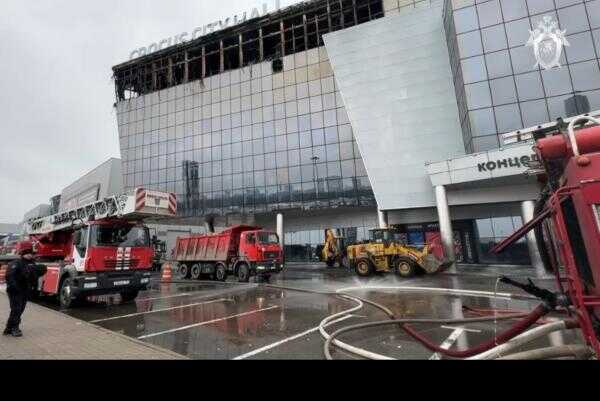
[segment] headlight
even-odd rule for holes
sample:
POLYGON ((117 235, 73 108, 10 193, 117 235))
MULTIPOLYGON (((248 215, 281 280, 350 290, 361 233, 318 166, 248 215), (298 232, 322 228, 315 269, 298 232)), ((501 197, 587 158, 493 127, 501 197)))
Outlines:
POLYGON ((149 283, 149 279, 148 278, 144 278, 141 280, 141 284, 145 284, 149 283))

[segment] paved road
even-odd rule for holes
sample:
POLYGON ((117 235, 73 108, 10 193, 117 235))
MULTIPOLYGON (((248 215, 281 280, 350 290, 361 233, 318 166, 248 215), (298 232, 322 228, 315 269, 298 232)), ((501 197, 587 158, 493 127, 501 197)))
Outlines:
MULTIPOLYGON (((323 340, 317 329, 321 321, 327 317, 352 308, 357 304, 336 296, 279 288, 283 287, 324 292, 328 292, 351 287, 348 293, 378 302, 390 308, 397 316, 423 318, 461 318, 467 316, 462 308, 531 310, 537 303, 476 296, 460 296, 371 288, 377 286, 437 287, 496 292, 496 270, 491 269, 487 272, 462 270, 460 275, 440 275, 401 280, 392 275, 379 276, 366 280, 360 279, 350 272, 337 269, 327 269, 321 265, 292 264, 283 274, 273 279, 273 286, 255 284, 192 282, 165 284, 156 283, 133 303, 121 305, 118 297, 99 300, 82 308, 72 310, 67 313, 76 318, 194 359, 323 359, 323 340)), ((398 359, 429 359, 434 356, 394 327, 370 329, 345 335, 342 339, 349 344, 398 359)), ((440 344, 458 347, 474 345, 507 327, 507 323, 484 323, 463 328, 422 325, 418 328, 440 344)), ((327 328, 330 333, 346 325, 387 319, 382 312, 369 305, 327 328)), ((553 343, 562 342, 571 343, 579 341, 572 333, 564 333, 561 338, 552 339, 553 343)), ((533 271, 520 269, 505 271, 514 276, 525 276, 533 271)), ((339 350, 334 357, 342 359, 353 358, 339 350)), ((499 292, 514 292, 513 288, 499 287, 499 292)), ((550 343, 549 338, 534 345, 544 346, 550 343)))

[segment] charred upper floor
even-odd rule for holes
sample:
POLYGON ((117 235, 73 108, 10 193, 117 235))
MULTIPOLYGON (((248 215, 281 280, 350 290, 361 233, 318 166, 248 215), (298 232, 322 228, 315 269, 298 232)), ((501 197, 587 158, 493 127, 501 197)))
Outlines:
POLYGON ((370 21, 384 16, 383 0, 314 0, 295 5, 279 11, 176 46, 118 65, 113 68, 117 102, 200 79, 266 61, 272 61, 274 73, 283 70, 282 57, 322 46, 324 45, 323 35, 370 21))

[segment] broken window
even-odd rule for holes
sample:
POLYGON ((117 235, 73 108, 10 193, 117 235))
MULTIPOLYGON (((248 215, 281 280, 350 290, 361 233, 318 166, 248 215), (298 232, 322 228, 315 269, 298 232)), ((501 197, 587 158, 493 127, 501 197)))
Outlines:
POLYGON ((202 63, 203 65, 202 49, 195 49, 188 52, 188 56, 189 80, 192 81, 203 79, 203 70, 202 63))
POLYGON ((240 57, 239 36, 234 36, 223 40, 224 52, 224 69, 225 71, 239 68, 241 64, 240 61, 240 57))
POLYGON ((356 9, 354 5, 354 0, 341 0, 342 5, 342 9, 343 21, 344 28, 348 28, 357 24, 356 19, 356 9))
POLYGON ((272 65, 272 69, 274 74, 275 73, 282 72, 284 68, 283 61, 280 57, 279 59, 277 59, 273 60, 272 65))
POLYGON ((206 53, 205 57, 206 67, 206 77, 218 74, 221 72, 220 53, 221 53, 220 46, 220 42, 215 42, 206 46, 206 53))
POLYGON ((264 51, 263 58, 266 60, 271 60, 279 58, 282 56, 281 33, 281 26, 279 22, 277 22, 267 26, 263 28, 263 47, 264 51))
POLYGON ((171 74, 172 76, 171 81, 171 85, 179 85, 186 82, 186 78, 185 73, 186 65, 187 61, 184 54, 178 54, 174 56, 170 59, 171 67, 171 74))
POLYGON ((283 56, 323 46, 323 35, 384 16, 383 0, 317 0, 290 7, 287 13, 283 12, 230 29, 191 42, 185 46, 160 57, 143 57, 137 64, 130 63, 114 68, 114 75, 117 100, 123 100, 184 83, 264 61, 273 60, 273 72, 281 71, 282 67, 281 60, 283 56))
POLYGON ((156 68, 155 72, 156 78, 156 86, 155 90, 161 90, 170 87, 169 64, 167 59, 160 59, 156 64, 156 68))
POLYGON ((242 36, 243 62, 243 66, 251 65, 257 63, 261 61, 260 52, 260 34, 259 30, 255 30, 244 33, 242 36))

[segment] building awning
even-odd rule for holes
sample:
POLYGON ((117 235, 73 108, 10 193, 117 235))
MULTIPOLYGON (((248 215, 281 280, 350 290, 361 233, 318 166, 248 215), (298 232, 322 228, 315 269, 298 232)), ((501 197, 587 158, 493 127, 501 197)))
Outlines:
POLYGON ((527 183, 533 180, 525 174, 529 169, 529 163, 537 159, 533 147, 533 142, 502 149, 498 149, 464 156, 439 162, 427 163, 425 167, 434 187, 441 186, 456 186, 461 187, 480 186, 488 184, 498 185, 527 183))

